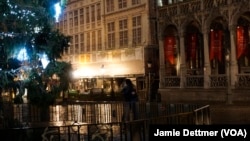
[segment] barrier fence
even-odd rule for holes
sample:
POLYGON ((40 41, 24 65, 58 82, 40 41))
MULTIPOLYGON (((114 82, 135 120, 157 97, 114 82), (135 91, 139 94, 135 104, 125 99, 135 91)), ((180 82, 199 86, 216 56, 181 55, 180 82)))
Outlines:
POLYGON ((187 124, 196 125, 211 124, 209 108, 209 105, 202 106, 191 104, 178 104, 156 103, 150 103, 140 102, 136 103, 136 114, 138 114, 138 118, 125 121, 122 120, 124 109, 129 103, 115 102, 104 103, 86 102, 79 103, 63 105, 55 105, 51 106, 47 109, 48 115, 43 115, 47 118, 42 119, 42 114, 47 114, 40 112, 44 110, 26 104, 18 105, 12 105, 11 108, 7 106, 5 110, 13 108, 12 112, 9 112, 9 115, 13 114, 15 119, 8 118, 2 119, 1 123, 7 124, 3 126, 0 134, 2 139, 23 141, 32 140, 42 140, 65 141, 83 141, 101 140, 124 141, 144 141, 148 140, 148 134, 149 126, 153 124, 157 125, 162 124, 166 125, 171 124, 187 124), (19 124, 13 125, 15 124, 5 123, 11 121, 18 121, 19 124))
MULTIPOLYGON (((59 122, 74 121, 86 123, 101 123, 120 122, 122 121, 122 117, 127 107, 129 107, 130 103, 118 102, 101 102, 103 103, 97 102, 75 102, 77 103, 52 105, 47 107, 38 107, 33 105, 25 104, 4 104, 3 111, 3 115, 5 118, 5 120, 13 120, 23 123, 50 122, 59 122)), ((158 103, 136 102, 134 105, 134 114, 136 114, 137 119, 142 119, 154 117, 166 116, 171 115, 188 112, 192 112, 195 110, 200 111, 196 109, 203 107, 202 105, 192 104, 180 104, 158 103)))

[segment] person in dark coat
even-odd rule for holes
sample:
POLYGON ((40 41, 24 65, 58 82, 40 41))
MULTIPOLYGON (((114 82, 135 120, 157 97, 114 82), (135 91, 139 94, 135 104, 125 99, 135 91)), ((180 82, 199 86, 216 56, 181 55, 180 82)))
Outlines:
POLYGON ((122 93, 124 97, 125 103, 124 108, 125 106, 124 111, 123 120, 126 121, 130 119, 129 116, 130 118, 130 111, 132 111, 133 117, 133 119, 137 119, 136 107, 136 103, 138 100, 138 95, 136 89, 134 85, 130 79, 125 79, 124 83, 124 87, 122 88, 121 93, 122 93))

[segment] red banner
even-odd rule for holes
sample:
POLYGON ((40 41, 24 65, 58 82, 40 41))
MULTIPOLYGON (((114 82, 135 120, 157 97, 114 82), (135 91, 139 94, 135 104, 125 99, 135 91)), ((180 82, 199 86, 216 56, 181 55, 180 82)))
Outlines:
POLYGON ((176 44, 175 37, 173 36, 168 36, 165 38, 164 45, 164 50, 165 56, 165 60, 169 61, 169 63, 173 65, 174 63, 175 65, 174 51, 174 47, 176 44))
POLYGON ((239 26, 237 29, 237 59, 239 59, 244 53, 246 56, 247 51, 248 53, 247 48, 249 35, 248 34, 248 27, 239 26))
POLYGON ((222 32, 223 34, 222 30, 218 30, 216 31, 211 31, 210 34, 210 60, 217 59, 220 61, 221 61, 222 57, 222 32))
POLYGON ((194 32, 192 35, 191 33, 188 37, 188 57, 187 55, 188 60, 192 59, 190 60, 196 60, 196 56, 197 44, 197 36, 194 32))

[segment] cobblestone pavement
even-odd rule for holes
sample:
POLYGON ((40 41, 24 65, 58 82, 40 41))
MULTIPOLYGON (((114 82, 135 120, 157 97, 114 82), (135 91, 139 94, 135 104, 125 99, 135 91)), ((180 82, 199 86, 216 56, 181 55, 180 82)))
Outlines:
POLYGON ((233 102, 232 104, 220 103, 209 103, 210 107, 211 117, 211 124, 250 124, 250 102, 233 102))

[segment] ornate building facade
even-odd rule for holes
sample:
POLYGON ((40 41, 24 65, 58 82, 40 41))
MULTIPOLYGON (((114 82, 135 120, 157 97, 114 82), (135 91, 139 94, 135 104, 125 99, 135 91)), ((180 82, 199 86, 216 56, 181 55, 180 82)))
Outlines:
MULTIPOLYGON (((86 92, 93 88, 103 88, 104 92, 118 91, 123 78, 131 78, 140 91, 145 91, 147 86, 146 79, 148 69, 146 64, 148 60, 153 62, 158 62, 158 46, 156 22, 155 17, 151 16, 156 14, 156 3, 148 0, 68 0, 66 8, 59 20, 57 27, 61 32, 72 37, 70 48, 64 53, 63 60, 72 63, 74 68, 74 76, 76 80, 75 89, 84 90, 81 92, 86 92)), ((154 69, 158 67, 158 63, 155 63, 154 69)), ((158 73, 157 69, 153 70, 158 73)))
POLYGON ((159 73, 160 77, 159 90, 161 94, 162 100, 175 101, 207 101, 211 100, 232 102, 242 100, 249 100, 250 76, 250 42, 249 38, 250 30, 250 1, 246 0, 157 0, 159 18, 158 19, 159 31, 158 33, 159 43, 160 68, 159 73))

